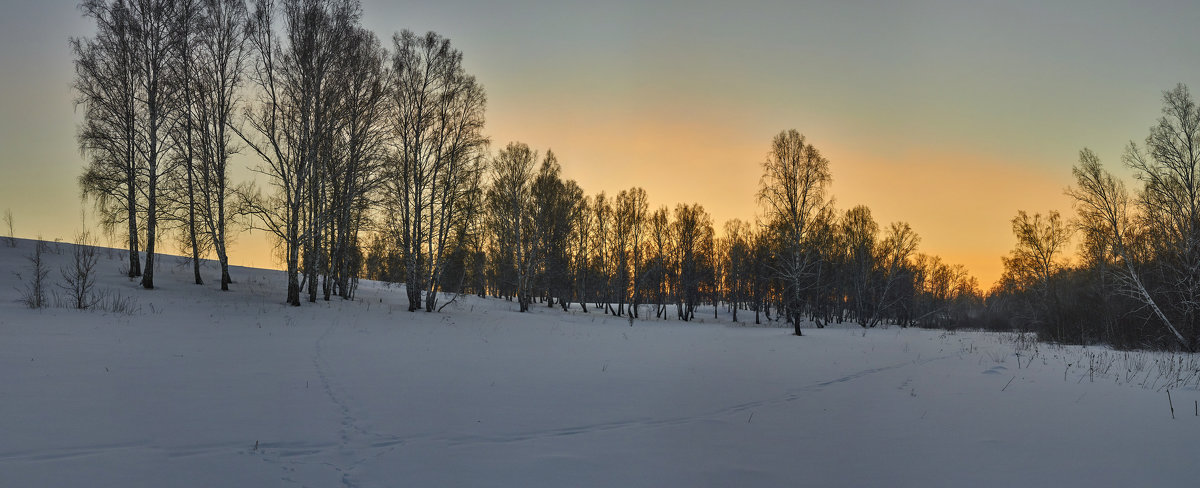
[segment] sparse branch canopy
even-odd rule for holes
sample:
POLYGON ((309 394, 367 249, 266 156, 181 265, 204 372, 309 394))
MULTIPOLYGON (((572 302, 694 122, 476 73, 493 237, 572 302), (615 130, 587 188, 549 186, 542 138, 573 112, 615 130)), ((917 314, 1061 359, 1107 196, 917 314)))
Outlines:
POLYGON ((1017 216, 1011 221, 1013 234, 1017 239, 1017 245, 1005 262, 1009 272, 1016 278, 1023 281, 1028 281, 1045 290, 1054 274, 1064 265, 1058 258, 1071 238, 1071 226, 1063 220, 1057 211, 1051 211, 1044 217, 1040 214, 1035 214, 1031 217, 1024 211, 1019 211, 1017 216))
POLYGON ((763 166, 764 173, 760 181, 759 200, 764 207, 769 218, 776 222, 788 242, 799 243, 805 236, 813 214, 826 204, 826 187, 832 180, 828 160, 795 129, 778 133, 772 141, 771 150, 763 166))
POLYGON ((263 199, 251 186, 239 187, 238 197, 242 213, 258 218, 258 223, 282 238, 288 278, 287 303, 299 306, 301 253, 303 249, 310 301, 315 300, 317 270, 321 264, 322 237, 329 219, 324 182, 335 155, 333 149, 343 123, 339 88, 344 74, 339 72, 361 14, 359 2, 348 0, 285 0, 278 6, 270 0, 258 0, 249 21, 249 41, 257 57, 251 76, 258 99, 244 110, 244 127, 234 129, 261 162, 256 171, 267 177, 276 194, 263 199))
POLYGON ((521 313, 528 311, 532 273, 537 266, 542 254, 538 233, 533 196, 534 168, 538 153, 525 144, 514 141, 499 151, 492 164, 491 181, 486 193, 486 200, 491 229, 495 233, 497 261, 507 285, 514 289, 521 313))
POLYGON ((778 133, 772 141, 771 149, 763 166, 763 175, 760 181, 759 200, 764 209, 769 226, 778 238, 778 257, 775 261, 774 276, 785 284, 784 303, 797 335, 801 335, 800 322, 805 294, 815 285, 820 257, 805 246, 814 216, 827 205, 826 188, 832 179, 827 159, 795 129, 778 133))
POLYGON ((406 285, 411 312, 421 308, 423 290, 425 294, 425 310, 433 311, 451 237, 451 230, 474 209, 459 205, 484 167, 484 151, 488 141, 482 134, 486 97, 482 86, 462 68, 462 53, 451 47, 450 40, 432 32, 419 36, 408 30, 394 36, 391 75, 391 135, 393 147, 387 192, 395 229, 405 261, 406 285))
POLYGON ((1154 315, 1162 322, 1183 347, 1192 347, 1175 325, 1143 280, 1134 260, 1129 244, 1131 222, 1129 214, 1129 196, 1123 184, 1102 168, 1099 158, 1090 150, 1085 148, 1080 153, 1079 164, 1072 169, 1077 184, 1067 190, 1067 194, 1075 199, 1075 205, 1080 218, 1080 227, 1086 231, 1106 235, 1123 264, 1119 269, 1121 283, 1127 293, 1152 310, 1154 315))
MULTIPOLYGON (((483 133, 487 96, 480 82, 463 68, 463 54, 439 33, 395 33, 388 49, 360 23, 363 12, 359 0, 82 0, 81 9, 98 27, 94 38, 74 39, 77 103, 85 112, 77 140, 88 164, 79 182, 109 231, 123 228, 129 239, 130 275, 143 274, 143 287, 153 287, 154 246, 163 231, 173 231, 191 252, 195 282, 201 284, 200 258, 212 250, 221 264, 221 289, 229 289, 228 247, 231 223, 263 231, 276 239, 287 277, 287 304, 300 305, 301 288, 316 302, 318 289, 350 299, 362 268, 376 278, 403 281, 410 310, 439 311, 439 291, 516 297, 522 311, 541 299, 546 306, 593 303, 607 313, 637 317, 650 302, 659 318, 673 302, 679 320, 692 320, 701 304, 732 310, 754 308, 755 320, 786 321, 801 335, 801 322, 854 319, 869 327, 886 318, 913 323, 903 300, 918 295, 920 266, 910 262, 919 240, 907 223, 881 227, 866 206, 835 210, 830 194, 830 161, 797 130, 785 130, 772 137, 756 195, 763 218, 754 224, 733 219, 718 239, 710 216, 699 203, 664 206, 652 212, 646 191, 635 185, 586 196, 580 185, 564 178, 556 154, 513 142, 493 156, 483 133), (231 182, 230 167, 239 151, 251 157, 255 181, 231 182), (365 257, 359 233, 373 238, 365 257)), ((1174 136, 1198 125, 1185 89, 1169 95, 1173 104, 1144 150, 1129 152, 1150 181, 1168 181, 1143 201, 1178 203, 1175 181, 1187 178, 1163 170, 1159 161, 1191 161, 1174 136)), ((931 275, 966 276, 963 269, 930 265, 931 275)), ((1156 239, 1186 234, 1189 228, 1182 219, 1156 239)), ((958 283, 966 280, 928 278, 929 283, 958 283)))
POLYGON ((144 141, 141 136, 139 119, 143 112, 137 107, 141 96, 139 80, 144 75, 137 60, 135 21, 128 5, 122 1, 88 0, 79 4, 84 16, 95 22, 97 29, 95 38, 71 38, 70 45, 74 57, 76 104, 83 108, 83 122, 77 135, 80 151, 87 159, 87 166, 79 179, 83 197, 93 199, 102 227, 113 233, 123 223, 128 245, 128 277, 141 276, 138 215, 145 209, 144 191, 146 184, 145 159, 140 157, 144 141))

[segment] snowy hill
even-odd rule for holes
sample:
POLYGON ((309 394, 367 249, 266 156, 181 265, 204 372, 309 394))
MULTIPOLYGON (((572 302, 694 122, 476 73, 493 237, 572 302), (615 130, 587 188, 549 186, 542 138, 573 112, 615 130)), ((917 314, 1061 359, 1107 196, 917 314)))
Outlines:
MULTIPOLYGON (((217 291, 217 269, 209 264, 204 287, 190 284, 190 269, 171 256, 161 261, 156 290, 145 291, 119 274, 122 253, 101 251, 98 288, 126 298, 132 313, 26 308, 19 299, 33 242, 18 240, 17 248, 0 248, 0 486, 135 486, 158 487, 257 486, 362 487, 439 486, 1193 486, 1200 477, 1200 417, 1195 416, 1200 362, 1195 356, 1141 353, 1037 344, 1012 334, 845 327, 807 330, 805 337, 792 337, 789 329, 737 326, 702 310, 699 323, 619 318, 539 307, 521 315, 511 301, 465 297, 438 313, 408 313, 402 289, 364 281, 357 300, 284 306, 284 273, 235 267, 233 292, 217 291)), ((71 257, 69 244, 47 255, 55 282, 71 257)))

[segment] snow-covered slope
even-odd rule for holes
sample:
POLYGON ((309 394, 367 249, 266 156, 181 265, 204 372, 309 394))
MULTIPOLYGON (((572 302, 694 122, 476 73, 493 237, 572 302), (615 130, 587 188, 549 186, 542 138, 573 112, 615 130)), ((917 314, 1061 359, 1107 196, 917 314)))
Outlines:
MULTIPOLYGON (((401 290, 367 281, 354 302, 320 302, 295 308, 282 305, 285 280, 281 272, 235 268, 233 292, 190 284, 190 268, 166 257, 151 292, 120 276, 121 254, 102 252, 100 288, 130 298, 134 314, 24 308, 17 298, 32 241, 19 241, 17 249, 0 245, 0 486, 311 486, 924 486, 1193 486, 1200 477, 1200 417, 1195 416, 1197 358, 1032 344, 1014 335, 898 329, 826 328, 792 338, 789 329, 733 325, 705 311, 699 323, 618 318, 538 307, 523 315, 508 301, 465 297, 438 314, 408 313, 401 290), (1176 411, 1172 420, 1165 386, 1176 411)), ((50 256, 53 282, 71 254, 66 244, 50 256)), ((206 279, 215 284, 217 270, 209 264, 206 279)))

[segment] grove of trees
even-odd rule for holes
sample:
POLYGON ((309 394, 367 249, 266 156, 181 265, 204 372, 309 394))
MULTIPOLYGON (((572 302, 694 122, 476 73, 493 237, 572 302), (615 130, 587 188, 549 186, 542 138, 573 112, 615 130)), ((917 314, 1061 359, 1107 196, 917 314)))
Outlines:
POLYGON ((1045 339, 1074 343, 1105 343, 1124 348, 1164 348, 1192 351, 1200 350, 1200 110, 1187 87, 1181 84, 1163 93, 1162 114, 1141 144, 1130 141, 1120 159, 1135 174, 1136 184, 1132 190, 1102 165, 1099 155, 1084 147, 1073 170, 1074 183, 1066 192, 1074 200, 1076 216, 1069 220, 1053 211, 1046 215, 1019 213, 1012 223, 1017 245, 1005 262, 1005 277, 988 296, 987 313, 997 326, 1035 330, 1045 339), (1080 243, 1073 261, 1068 254, 1072 236, 1080 243))
MULTIPOLYGON (((703 304, 761 322, 789 323, 800 336, 802 324, 852 321, 866 328, 884 324, 942 326, 974 320, 983 304, 977 283, 963 269, 918 252, 919 236, 903 221, 881 226, 865 205, 838 211, 829 192, 831 162, 797 130, 780 131, 769 143, 758 192, 761 214, 753 220, 734 219, 718 225, 699 203, 651 208, 646 190, 637 187, 588 195, 575 181, 563 178, 559 155, 513 141, 494 152, 483 128, 487 97, 481 84, 463 68, 463 55, 443 36, 402 31, 386 46, 360 23, 361 5, 352 0, 88 0, 80 8, 97 25, 95 36, 70 40, 76 66, 75 90, 84 121, 77 138, 88 165, 79 181, 108 231, 128 241, 129 273, 153 288, 155 244, 171 234, 192 259, 196 284, 203 283, 199 259, 215 253, 221 268, 220 288, 230 289, 228 246, 237 227, 262 230, 275 238, 287 275, 286 303, 351 298, 360 277, 405 283, 409 310, 440 311, 441 296, 467 293, 516 301, 521 312, 538 305, 622 316, 694 320, 703 304), (248 159, 255 181, 231 183, 231 163, 237 153, 248 159)), ((1039 265, 1031 277, 1043 302, 1054 294, 1056 252, 1022 254, 1013 261, 1039 265)), ((1147 296, 1160 301, 1162 279, 1184 279, 1200 287, 1200 274, 1177 268, 1179 276, 1146 275, 1139 261, 1127 279, 1149 281, 1147 296)), ((1126 217, 1119 217, 1116 231, 1102 234, 1104 243, 1152 240, 1161 236, 1130 236, 1126 217)), ((1192 308, 1166 307, 1173 324, 1194 335, 1192 308)), ((1167 207, 1176 195, 1155 195, 1163 218, 1178 216, 1167 207)), ((1038 243, 1040 220, 1034 216, 1030 239, 1038 243)), ((1200 252, 1172 248, 1184 262, 1200 252)), ((1162 168, 1147 162, 1148 176, 1162 168)))

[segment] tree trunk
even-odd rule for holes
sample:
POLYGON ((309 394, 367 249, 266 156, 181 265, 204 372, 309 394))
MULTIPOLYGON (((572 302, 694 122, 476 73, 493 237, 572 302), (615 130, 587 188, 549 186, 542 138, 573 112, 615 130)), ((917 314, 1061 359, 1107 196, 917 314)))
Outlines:
POLYGON ((141 276, 141 267, 139 255, 139 248, 137 224, 136 200, 136 190, 133 183, 134 178, 131 172, 127 180, 128 229, 129 245, 129 264, 128 277, 132 278, 141 276))
POLYGON ((186 164, 187 170, 188 200, 188 225, 189 237, 192 253, 192 258, 195 285, 203 285, 203 280, 200 272, 199 253, 196 226, 196 214, 194 164, 191 136, 192 127, 190 114, 188 118, 187 137, 187 160, 186 164))
POLYGON ((289 195, 290 203, 287 234, 287 268, 288 280, 287 303, 293 306, 300 306, 299 259, 299 219, 300 201, 293 195, 289 195))
MULTIPOLYGON (((153 276, 154 267, 157 215, 156 211, 157 199, 157 152, 155 148, 157 144, 157 137, 152 128, 151 136, 149 162, 149 175, 147 209, 147 230, 146 261, 141 284, 146 289, 154 289, 153 276)), ((157 115, 153 110, 150 117, 157 115)))

